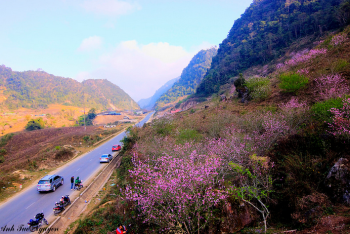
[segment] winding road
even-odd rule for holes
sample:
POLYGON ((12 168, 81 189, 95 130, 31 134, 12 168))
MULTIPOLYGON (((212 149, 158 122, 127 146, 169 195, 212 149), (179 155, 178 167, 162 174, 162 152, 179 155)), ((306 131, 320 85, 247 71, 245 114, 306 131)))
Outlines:
MULTIPOLYGON (((55 192, 42 193, 38 193, 36 189, 36 183, 21 193, 0 206, 0 233, 26 233, 29 231, 21 230, 21 226, 28 229, 27 221, 34 218, 34 215, 40 212, 44 212, 45 216, 49 221, 53 214, 53 208, 56 201, 59 201, 62 195, 72 195, 75 191, 70 190, 70 180, 71 176, 80 177, 83 182, 88 180, 105 166, 107 164, 100 164, 99 159, 100 155, 107 153, 111 153, 111 149, 112 145, 117 144, 123 139, 126 134, 123 132, 107 141, 91 151, 56 170, 54 173, 64 177, 64 185, 59 187, 55 192)), ((150 113, 140 122, 136 126, 140 127, 149 120, 153 112, 150 113)))

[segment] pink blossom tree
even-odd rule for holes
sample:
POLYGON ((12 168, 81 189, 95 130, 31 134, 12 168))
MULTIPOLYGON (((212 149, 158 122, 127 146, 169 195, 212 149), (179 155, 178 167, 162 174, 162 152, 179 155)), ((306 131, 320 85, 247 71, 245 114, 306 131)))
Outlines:
POLYGON ((341 109, 333 108, 330 110, 333 115, 332 122, 328 124, 331 130, 329 132, 335 136, 345 136, 346 138, 350 138, 350 98, 343 100, 343 106, 341 109))
POLYGON ((222 164, 222 160, 217 157, 209 157, 205 155, 199 155, 194 151, 187 157, 179 157, 171 156, 166 154, 153 160, 140 161, 135 154, 133 159, 134 167, 130 172, 132 178, 134 183, 133 186, 127 186, 125 193, 127 199, 136 202, 144 219, 144 222, 156 224, 160 226, 164 231, 169 229, 181 231, 185 233, 198 233, 206 227, 209 221, 213 216, 213 208, 219 205, 227 196, 223 186, 223 180, 218 171, 222 164))
POLYGON ((342 33, 338 34, 334 36, 333 37, 331 41, 331 43, 333 46, 337 46, 340 45, 346 41, 347 37, 345 33, 342 33))
POLYGON ((349 87, 346 80, 341 76, 341 75, 337 74, 329 75, 320 77, 315 79, 316 85, 316 95, 319 101, 320 100, 327 100, 333 98, 341 97, 348 93, 349 93, 349 87))

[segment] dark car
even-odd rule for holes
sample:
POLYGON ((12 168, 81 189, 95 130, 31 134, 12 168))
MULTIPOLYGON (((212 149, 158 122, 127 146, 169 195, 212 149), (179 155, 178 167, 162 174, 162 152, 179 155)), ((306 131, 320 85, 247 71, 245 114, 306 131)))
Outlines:
POLYGON ((38 183, 37 187, 37 191, 41 192, 46 191, 54 191, 60 186, 64 184, 64 178, 58 175, 47 175, 41 179, 38 183))
POLYGON ((121 146, 119 145, 113 145, 112 147, 112 151, 117 151, 121 150, 121 146))

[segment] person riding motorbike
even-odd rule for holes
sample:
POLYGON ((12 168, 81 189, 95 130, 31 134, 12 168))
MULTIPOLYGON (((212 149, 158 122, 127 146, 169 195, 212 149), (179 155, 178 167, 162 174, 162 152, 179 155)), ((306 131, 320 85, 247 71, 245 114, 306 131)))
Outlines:
POLYGON ((75 181, 75 188, 79 187, 81 183, 81 180, 79 178, 79 176, 78 176, 75 181))

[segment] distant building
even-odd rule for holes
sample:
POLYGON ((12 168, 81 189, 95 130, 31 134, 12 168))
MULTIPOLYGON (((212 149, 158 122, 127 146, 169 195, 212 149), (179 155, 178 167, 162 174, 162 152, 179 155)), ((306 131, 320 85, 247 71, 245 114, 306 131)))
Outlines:
POLYGON ((172 114, 176 113, 181 112, 181 109, 177 109, 170 112, 172 114))
POLYGON ((138 115, 142 115, 143 113, 143 111, 137 111, 136 114, 138 115))

